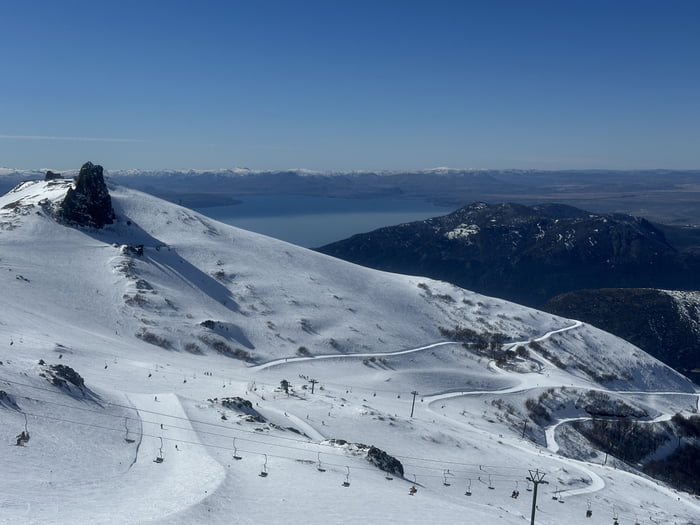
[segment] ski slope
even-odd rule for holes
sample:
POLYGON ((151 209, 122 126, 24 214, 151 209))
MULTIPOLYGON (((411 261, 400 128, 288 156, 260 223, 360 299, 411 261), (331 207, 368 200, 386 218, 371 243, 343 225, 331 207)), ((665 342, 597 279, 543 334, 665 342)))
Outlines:
POLYGON ((458 523, 466 518, 484 523, 526 524, 531 512, 530 471, 543 472, 549 484, 539 486, 537 523, 593 523, 584 515, 589 506, 598 520, 625 523, 700 523, 698 500, 612 462, 603 465, 603 454, 593 449, 580 458, 558 440, 568 421, 586 416, 567 408, 545 429, 528 419, 525 403, 549 390, 604 392, 646 409, 649 424, 698 410, 698 393, 692 383, 633 346, 593 327, 423 278, 376 272, 213 221, 192 211, 128 189, 110 187, 118 221, 100 231, 59 225, 51 214, 70 182, 28 182, 0 198, 0 277, 4 291, 0 321, 0 405, 3 474, 0 478, 0 523, 242 523, 458 523), (500 368, 490 357, 443 335, 441 329, 459 326, 508 336, 504 350, 528 344, 529 355, 500 368), (402 462, 405 475, 389 474, 367 461, 367 449, 357 444, 374 445, 402 462), (51 365, 67 365, 82 377, 85 385, 54 384, 51 365), (31 437, 23 447, 13 444, 25 425, 31 437), (143 245, 143 256, 134 255, 129 246, 143 245), (600 382, 602 370, 615 377, 600 382), (280 387, 283 380, 291 385, 288 394, 280 387))

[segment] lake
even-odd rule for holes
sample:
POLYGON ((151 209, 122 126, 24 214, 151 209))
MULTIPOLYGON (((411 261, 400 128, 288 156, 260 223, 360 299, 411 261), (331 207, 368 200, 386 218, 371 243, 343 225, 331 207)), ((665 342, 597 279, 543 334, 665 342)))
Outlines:
POLYGON ((446 214, 453 210, 450 208, 440 207, 424 201, 412 200, 368 199, 350 199, 289 195, 237 196, 241 203, 232 205, 196 208, 197 211, 211 218, 240 228, 273 237, 308 248, 320 247, 326 244, 346 238, 358 233, 368 232, 381 227, 425 219, 446 214))

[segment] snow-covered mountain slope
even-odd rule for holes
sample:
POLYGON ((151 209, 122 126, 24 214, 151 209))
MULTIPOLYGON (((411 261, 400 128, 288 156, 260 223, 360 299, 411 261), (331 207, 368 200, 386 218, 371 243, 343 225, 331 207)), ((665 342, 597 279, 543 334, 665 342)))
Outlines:
POLYGON ((647 422, 697 410, 698 396, 690 382, 635 347, 590 326, 463 290, 445 283, 370 270, 216 222, 194 212, 121 186, 110 189, 117 222, 98 231, 59 223, 53 216, 71 181, 27 182, 0 198, 0 277, 4 298, 0 311, 0 408, 3 474, 0 478, 0 523, 269 523, 455 523, 467 516, 485 523, 523 523, 531 514, 530 470, 544 472, 549 485, 540 485, 537 523, 585 523, 589 504, 597 517, 699 523, 700 507, 695 500, 634 472, 601 465, 603 455, 589 447, 583 454, 561 420, 590 417, 576 400, 602 391, 634 408, 635 418, 647 422), (402 462, 404 473, 383 471, 367 459, 385 465, 391 462, 357 443, 375 446, 402 462), (550 422, 538 424, 530 409, 535 402, 548 407, 550 422), (26 428, 31 439, 16 447, 16 436, 26 428))

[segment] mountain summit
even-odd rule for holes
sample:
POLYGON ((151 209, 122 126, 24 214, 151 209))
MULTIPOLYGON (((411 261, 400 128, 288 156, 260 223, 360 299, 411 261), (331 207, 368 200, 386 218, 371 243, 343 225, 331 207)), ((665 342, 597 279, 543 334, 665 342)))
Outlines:
POLYGON ((101 228, 108 224, 112 224, 115 218, 115 214, 113 209, 109 192, 103 176, 103 167, 87 161, 81 168, 75 180, 75 186, 68 189, 66 196, 59 208, 58 215, 66 221, 82 226, 89 226, 101 228))

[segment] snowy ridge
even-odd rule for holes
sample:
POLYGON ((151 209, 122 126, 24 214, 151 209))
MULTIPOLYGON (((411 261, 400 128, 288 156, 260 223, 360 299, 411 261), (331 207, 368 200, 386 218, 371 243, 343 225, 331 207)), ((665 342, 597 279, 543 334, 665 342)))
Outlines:
POLYGON ((551 485, 540 487, 538 523, 584 523, 589 500, 598 516, 620 515, 620 521, 698 523, 700 510, 694 499, 643 477, 602 465, 602 453, 591 449, 586 457, 563 457, 558 441, 565 419, 587 415, 562 410, 547 428, 529 420, 525 402, 551 389, 609 392, 645 410, 647 420, 665 420, 677 412, 698 410, 698 394, 686 379, 626 342, 586 325, 426 279, 373 271, 214 221, 192 211, 123 187, 109 188, 118 221, 100 230, 73 228, 57 223, 52 214, 71 181, 27 182, 0 198, 0 277, 5 294, 0 319, 0 413, 4 474, 0 479, 0 523, 267 523, 283 519, 290 523, 457 523, 467 515, 484 523, 521 523, 529 517, 531 493, 526 491, 528 470, 544 471, 551 485), (444 334, 459 328, 478 334, 504 334, 500 350, 513 352, 504 363, 444 334), (405 479, 385 473, 367 461, 365 448, 356 444, 375 445, 403 463, 405 479), (85 384, 54 383, 58 363, 72 368, 85 384), (12 446, 25 424, 31 437, 24 446, 12 446), (556 485, 567 504, 550 499, 556 485))

